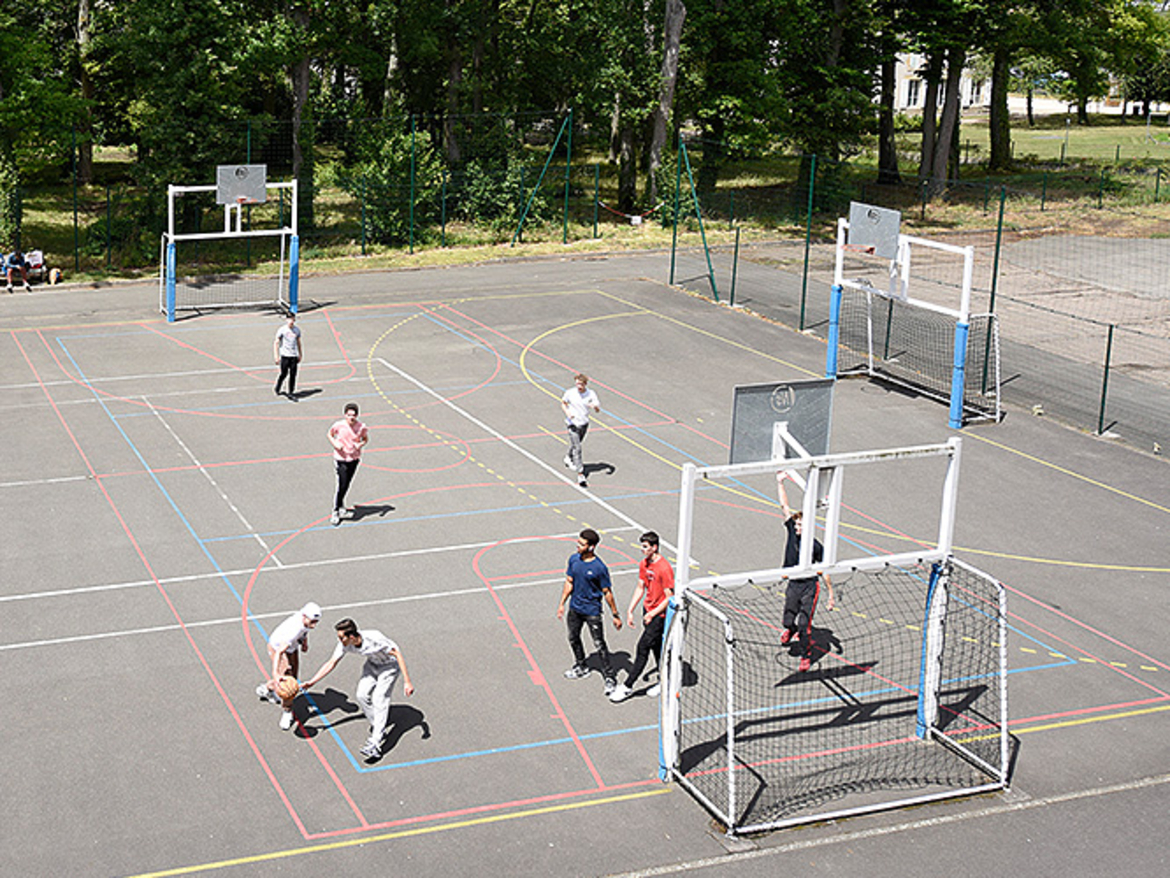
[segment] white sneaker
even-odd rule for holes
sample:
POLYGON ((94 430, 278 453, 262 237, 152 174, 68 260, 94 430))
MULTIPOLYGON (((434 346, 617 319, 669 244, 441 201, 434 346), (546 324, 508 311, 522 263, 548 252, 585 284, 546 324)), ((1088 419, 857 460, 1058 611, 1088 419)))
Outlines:
POLYGON ((27 281, 24 285, 24 290, 31 293, 31 286, 27 281))
POLYGON ((656 683, 648 689, 646 695, 651 698, 656 698, 660 696, 661 690, 661 685, 656 683))
POLYGON ((359 754, 368 759, 377 759, 381 757, 381 750, 379 744, 373 741, 368 741, 361 749, 359 754))
POLYGON ((294 721, 294 713, 290 710, 283 710, 280 720, 280 726, 281 730, 286 731, 290 730, 292 728, 294 721))
POLYGON ((341 521, 341 510, 335 509, 332 513, 330 520, 330 523, 334 526, 338 526, 341 521))
MULTIPOLYGON (((572 462, 570 456, 566 455, 563 460, 564 465, 567 469, 572 467, 572 462)), ((11 292, 11 288, 9 291, 11 292)))
POLYGON ((261 700, 276 704, 282 704, 280 697, 263 682, 255 690, 257 695, 261 700))
POLYGON ((631 694, 631 690, 624 684, 618 683, 608 694, 609 700, 614 703, 619 703, 629 698, 631 694))

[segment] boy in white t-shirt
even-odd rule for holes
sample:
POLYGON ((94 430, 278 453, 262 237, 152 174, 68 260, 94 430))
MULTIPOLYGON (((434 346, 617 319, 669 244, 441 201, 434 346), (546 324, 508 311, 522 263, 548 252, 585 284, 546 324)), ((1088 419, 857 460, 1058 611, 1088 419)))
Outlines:
POLYGON ((600 412, 599 400, 596 393, 588 387, 588 376, 578 372, 574 378, 575 386, 566 390, 561 398, 561 402, 569 435, 569 451, 564 460, 565 466, 574 469, 578 476, 578 484, 582 487, 587 487, 582 454, 582 443, 589 426, 590 411, 600 412))
POLYGON ((346 653, 360 654, 366 659, 356 688, 355 697, 370 724, 369 738, 360 752, 366 759, 375 760, 382 756, 381 745, 388 724, 391 692, 399 674, 403 677, 405 694, 410 697, 415 691, 400 650, 395 642, 375 629, 358 630, 356 623, 350 618, 339 620, 335 625, 339 642, 329 660, 301 688, 306 691, 330 673, 346 653))
POLYGON ((275 335, 273 347, 274 361, 280 368, 279 376, 274 389, 275 394, 280 395, 283 383, 288 377, 288 398, 296 401, 296 383, 298 367, 303 355, 301 336, 301 329, 295 325, 296 315, 291 312, 287 315, 287 323, 279 328, 275 335))
POLYGON ((281 729, 287 731, 292 727, 294 720, 292 709, 294 699, 280 699, 275 691, 277 681, 283 676, 288 675, 295 678, 299 676, 299 652, 308 652, 308 635, 316 626, 321 618, 321 608, 315 603, 309 602, 299 611, 289 616, 274 629, 268 640, 267 647, 271 666, 271 677, 257 687, 256 692, 260 699, 282 704, 283 710, 280 722, 281 729))

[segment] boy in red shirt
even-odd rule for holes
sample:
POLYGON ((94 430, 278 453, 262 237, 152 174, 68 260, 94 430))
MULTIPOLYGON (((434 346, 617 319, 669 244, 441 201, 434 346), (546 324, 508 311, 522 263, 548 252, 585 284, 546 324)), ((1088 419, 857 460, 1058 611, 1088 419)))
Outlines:
MULTIPOLYGON (((631 599, 627 615, 627 624, 632 628, 635 624, 634 613, 640 599, 643 600, 643 629, 636 648, 634 664, 628 673, 626 683, 617 685, 609 696, 611 701, 617 703, 629 698, 648 661, 650 654, 654 654, 661 679, 661 655, 664 632, 666 610, 673 592, 674 580, 673 569, 659 551, 659 536, 653 530, 643 534, 640 539, 644 557, 639 566, 639 584, 631 599)), ((656 683, 647 690, 648 697, 657 697, 660 693, 660 684, 656 683)))

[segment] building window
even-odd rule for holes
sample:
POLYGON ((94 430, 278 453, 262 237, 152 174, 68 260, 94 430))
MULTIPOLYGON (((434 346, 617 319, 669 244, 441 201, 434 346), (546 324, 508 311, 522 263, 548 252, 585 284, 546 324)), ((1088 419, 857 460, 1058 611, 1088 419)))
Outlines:
POLYGON ((907 101, 906 103, 907 107, 917 107, 919 103, 920 80, 914 79, 908 81, 907 101))

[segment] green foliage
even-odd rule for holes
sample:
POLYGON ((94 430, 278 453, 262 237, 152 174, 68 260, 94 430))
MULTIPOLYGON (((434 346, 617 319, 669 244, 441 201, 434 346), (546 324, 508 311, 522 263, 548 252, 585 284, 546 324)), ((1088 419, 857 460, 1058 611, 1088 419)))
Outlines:
POLYGON ((16 247, 20 240, 20 230, 21 222, 19 177, 14 163, 0 150, 0 249, 6 252, 16 247))
POLYGON ((374 240, 389 244, 403 244, 411 239, 412 221, 416 227, 434 221, 438 215, 442 178, 442 164, 427 132, 419 131, 414 134, 389 126, 379 126, 362 138, 359 147, 360 159, 347 174, 338 176, 343 189, 362 201, 367 232, 374 240), (412 190, 412 154, 414 170, 412 190), (411 199, 412 191, 414 196, 413 213, 411 199))
POLYGON ((511 165, 501 171, 476 161, 464 166, 461 183, 455 192, 453 202, 456 215, 468 221, 485 225, 497 232, 513 231, 527 208, 526 224, 546 220, 549 214, 548 185, 544 186, 534 194, 530 191, 536 180, 535 174, 518 165, 511 165))

